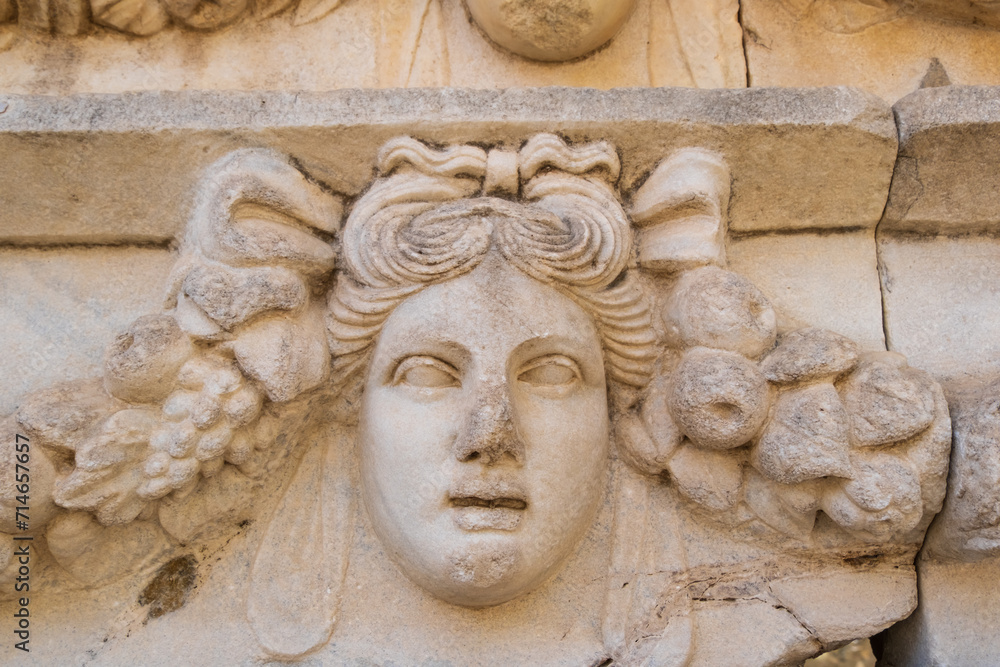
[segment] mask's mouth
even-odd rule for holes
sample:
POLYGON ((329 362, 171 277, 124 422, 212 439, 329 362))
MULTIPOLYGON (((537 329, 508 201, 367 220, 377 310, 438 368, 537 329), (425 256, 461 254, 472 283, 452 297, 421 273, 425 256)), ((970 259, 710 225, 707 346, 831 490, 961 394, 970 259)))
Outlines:
POLYGON ((508 480, 494 480, 472 479, 461 482, 454 486, 449 493, 448 504, 454 510, 453 519, 458 528, 468 531, 499 530, 512 531, 518 526, 528 505, 526 494, 519 484, 508 480))
POLYGON ((496 498, 484 498, 473 496, 467 496, 463 497, 451 497, 451 503, 453 507, 481 507, 490 509, 503 508, 518 510, 523 510, 527 507, 527 503, 523 499, 506 497, 496 498))

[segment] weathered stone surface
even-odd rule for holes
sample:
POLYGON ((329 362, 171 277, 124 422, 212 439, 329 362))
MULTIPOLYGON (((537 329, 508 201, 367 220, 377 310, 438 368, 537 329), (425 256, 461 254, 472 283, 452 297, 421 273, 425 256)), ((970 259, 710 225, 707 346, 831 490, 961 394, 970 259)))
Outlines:
POLYGON ((901 236, 885 234, 878 240, 884 287, 887 341, 890 348, 908 356, 913 364, 934 374, 937 378, 959 385, 983 381, 1000 372, 1000 341, 995 334, 1000 328, 1000 286, 995 277, 1000 264, 1000 242, 988 236, 957 237, 901 236))
POLYGON ((749 358, 758 357, 773 346, 776 334, 776 316, 770 303, 755 285, 741 275, 713 266, 689 270, 679 279, 665 305, 661 316, 668 339, 683 347, 704 347, 735 352, 749 358))
POLYGON ((731 238, 728 246, 729 268, 751 279, 772 304, 777 315, 778 331, 783 333, 806 327, 826 329, 850 338, 865 350, 882 350, 885 345, 882 323, 882 309, 875 243, 871 232, 863 233, 853 232, 840 234, 759 235, 731 238))
POLYGON ((182 332, 175 319, 169 316, 144 316, 132 323, 125 333, 119 335, 109 347, 105 363, 105 386, 112 395, 123 400, 136 403, 153 402, 164 399, 170 391, 176 374, 194 351, 190 339, 182 332))
POLYGON ((687 353, 674 372, 669 401, 670 410, 682 431, 697 445, 711 449, 731 449, 745 444, 757 434, 767 416, 769 393, 766 381, 753 364, 738 354, 697 347, 687 353))
POLYGON ((915 436, 930 426, 934 418, 933 382, 926 374, 907 368, 903 359, 883 354, 863 361, 842 386, 844 404, 851 413, 850 432, 852 440, 857 446, 870 447, 895 443, 915 436))
MULTIPOLYGON (((747 79, 736 0, 704 2, 641 0, 607 3, 618 36, 588 56, 557 64, 529 60, 497 45, 471 20, 463 0, 340 2, 336 0, 236 0, 219 4, 182 1, 117 2, 68 0, 22 0, 23 9, 13 12, 0 3, 0 21, 9 20, 0 47, 0 87, 13 92, 49 94, 143 90, 218 89, 330 90, 351 88, 449 86, 479 88, 568 85, 597 87, 640 86, 746 87, 747 79), (42 33, 51 31, 84 35, 74 41, 42 33), (141 72, 129 64, 140 61, 144 64, 141 72)), ((540 4, 543 14, 542 45, 553 43, 543 35, 554 30, 557 52, 596 17, 589 6, 559 3, 540 4), (577 17, 568 27, 561 19, 577 17)), ((530 21, 511 26, 530 33, 530 21)))
POLYGON ((848 457, 849 445, 848 441, 849 425, 848 415, 833 384, 820 384, 782 393, 775 405, 773 414, 759 441, 752 450, 752 459, 755 466, 773 480, 788 485, 828 476, 847 477, 852 473, 848 457))
POLYGON ((739 500, 743 482, 742 466, 739 460, 722 453, 693 446, 689 442, 670 459, 669 470, 671 478, 677 485, 680 492, 695 502, 717 511, 727 510, 735 506, 739 500))
POLYGON ((948 86, 917 91, 899 101, 894 107, 899 125, 900 149, 889 199, 880 232, 917 232, 927 234, 960 234, 970 232, 995 231, 1000 224, 1000 165, 996 159, 1000 146, 1000 88, 948 86))
POLYGON ((0 362, 0 368, 8 379, 0 393, 0 413, 10 413, 29 390, 41 388, 54 381, 98 376, 106 346, 138 316, 154 311, 162 299, 163 289, 173 258, 165 250, 136 248, 0 250, 0 312, 6 324, 0 334, 0 346, 6 351, 0 362))
POLYGON ((486 131, 494 142, 515 146, 537 131, 557 131, 570 138, 585 138, 597 132, 618 146, 624 158, 620 187, 628 193, 664 155, 690 144, 706 144, 725 158, 737 187, 728 208, 731 231, 873 227, 881 216, 895 155, 896 132, 890 111, 875 98, 846 89, 717 91, 669 90, 594 91, 564 89, 541 91, 351 91, 309 94, 185 93, 63 98, 3 96, 8 111, 0 115, 0 151, 10 157, 0 169, 0 193, 8 204, 0 213, 0 238, 10 242, 161 240, 175 238, 189 212, 190 193, 201 170, 236 147, 263 145, 289 153, 322 183, 351 197, 363 190, 378 146, 402 132, 418 132, 426 141, 449 142, 474 138, 486 131), (814 155, 824 154, 823 169, 815 169, 814 155), (39 217, 36 203, 45 202, 45 216, 39 217))
POLYGON ((634 222, 646 228, 639 235, 639 262, 645 268, 670 272, 692 269, 702 265, 725 265, 725 241, 731 185, 728 167, 721 157, 709 151, 688 148, 679 151, 659 164, 634 195, 630 213, 634 222))
POLYGON ((797 610, 797 618, 807 627, 813 628, 819 641, 833 643, 847 641, 853 637, 853 628, 859 619, 864 618, 868 625, 865 633, 874 634, 895 622, 895 618, 908 615, 917 605, 916 591, 911 587, 911 596, 899 596, 900 584, 911 586, 915 583, 915 574, 911 571, 900 571, 883 567, 871 571, 839 574, 816 578, 789 578, 771 583, 770 589, 783 603, 797 610))
POLYGON ((920 602, 913 614, 890 629, 885 640, 882 659, 888 667, 932 667, 943 664, 968 665, 992 664, 1000 653, 1000 639, 995 631, 1000 624, 1000 614, 992 584, 1000 574, 1000 564, 994 559, 974 563, 944 562, 922 558, 917 561, 920 602))
POLYGON ((921 608, 885 637, 887 665, 997 664, 997 606, 989 595, 1000 545, 1000 315, 1000 160, 1000 89, 962 84, 1000 84, 1000 5, 993 0, 219 0, 0 0, 0 313, 7 319, 0 427, 0 473, 22 466, 29 437, 31 482, 0 474, 0 616, 13 618, 19 532, 32 536, 32 653, 8 661, 83 664, 251 663, 637 665, 790 664, 892 624, 915 605, 914 558, 937 511, 919 560, 921 608), (837 83, 865 89, 670 90, 837 83), (30 532, 14 520, 29 503, 30 532))
MULTIPOLYGON (((273 149, 237 149, 204 168, 159 314, 132 325, 104 363, 114 397, 97 380, 33 394, 17 412, 18 427, 53 460, 35 483, 52 491, 35 531, 51 530, 54 549, 38 558, 52 592, 37 617, 58 626, 70 620, 60 609, 73 606, 79 642, 102 661, 284 661, 593 664, 715 664, 735 657, 748 664, 788 663, 882 627, 911 610, 913 553, 945 490, 948 414, 936 384, 907 370, 921 392, 865 381, 866 363, 816 375, 815 348, 790 345, 781 353, 790 372, 770 382, 761 370, 782 320, 749 279, 719 265, 655 272, 635 263, 635 230, 622 202, 646 174, 626 149, 605 138, 576 140, 542 132, 500 149, 475 143, 434 145, 403 135, 388 140, 374 155, 358 133, 342 159, 325 163, 328 175, 368 154, 355 190, 320 179, 297 159, 273 149), (846 423, 869 408, 852 383, 894 395, 874 405, 888 437, 848 440, 846 423), (769 416, 792 431, 767 458, 758 435, 769 416), (835 470, 821 452, 799 446, 818 432, 840 453, 835 470), (725 644, 703 634, 727 620, 735 629, 725 644), (90 568, 95 548, 125 556, 90 568), (94 608, 91 600, 110 595, 120 609, 94 608), (877 567, 858 571, 858 554, 877 559, 877 567), (930 412, 914 430, 912 412, 930 412)), ((444 91, 462 132, 478 131, 463 106, 477 96, 444 91)), ((39 642, 39 649, 71 663, 78 646, 39 642)), ((828 332, 795 333, 793 325, 782 333, 789 339, 840 340, 828 332)), ((0 487, 0 509, 14 507, 18 487, 0 487)), ((729 219, 740 196, 738 170, 734 177, 729 219)), ((726 149, 710 142, 716 160, 729 160, 726 149)), ((539 120, 528 118, 506 140, 539 120)))
MULTIPOLYGON (((706 639, 722 636, 730 637, 734 624, 740 624, 745 619, 753 619, 754 624, 767 629, 741 642, 743 652, 740 659, 750 664, 766 665, 789 658, 793 661, 803 659, 816 653, 820 644, 800 622, 784 608, 758 600, 750 600, 731 607, 712 602, 700 603, 698 610, 699 614, 698 637, 706 639)), ((705 654, 699 656, 690 664, 702 667, 708 667, 725 663, 729 658, 722 646, 713 645, 705 654)))
POLYGON ((944 68, 951 83, 965 85, 1000 85, 1000 73, 995 66, 1000 53, 1000 31, 995 27, 996 9, 992 3, 964 2, 948 3, 950 10, 942 10, 945 3, 919 3, 882 0, 871 2, 864 0, 745 0, 742 14, 751 86, 801 86, 856 85, 893 102, 917 89, 935 62, 944 68), (982 20, 957 19, 957 14, 974 8, 993 16, 994 28, 984 28, 982 20))
POLYGON ((884 292, 888 344, 945 382, 954 417, 954 439, 948 495, 919 560, 921 606, 909 620, 888 632, 885 659, 889 665, 980 664, 995 662, 1000 652, 994 641, 998 609, 991 599, 982 597, 983 582, 995 577, 998 514, 995 490, 998 469, 995 378, 1000 370, 1000 353, 996 343, 1000 248, 996 239, 999 172, 997 162, 998 89, 979 87, 942 87, 918 91, 899 101, 896 108, 900 129, 900 151, 885 217, 879 228, 879 250, 884 292))
POLYGON ((858 361, 858 346, 848 338, 826 330, 816 329, 803 329, 788 334, 782 338, 777 348, 766 357, 762 363, 762 371, 766 379, 772 382, 781 383, 820 379, 832 379, 852 369, 858 361))
POLYGON ((543 61, 563 61, 585 55, 609 41, 619 30, 634 8, 634 0, 621 2, 614 0, 587 0, 576 5, 548 3, 514 2, 498 3, 481 0, 468 0, 467 6, 473 18, 489 37, 503 47, 519 55, 543 61))

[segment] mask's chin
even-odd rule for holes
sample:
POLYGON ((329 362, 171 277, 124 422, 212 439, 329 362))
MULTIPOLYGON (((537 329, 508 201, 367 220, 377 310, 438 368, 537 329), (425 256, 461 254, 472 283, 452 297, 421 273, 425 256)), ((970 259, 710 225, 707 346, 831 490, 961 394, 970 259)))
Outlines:
POLYGON ((463 606, 490 606, 506 602, 522 592, 515 581, 521 564, 521 556, 519 548, 508 540, 498 541, 482 540, 452 551, 447 557, 450 578, 453 585, 449 587, 448 601, 463 606))
POLYGON ((425 544, 428 558, 412 559, 413 554, 395 553, 393 559, 401 571, 414 583, 432 595, 449 603, 467 607, 486 607, 505 603, 533 589, 535 582, 524 569, 524 559, 521 547, 510 534, 479 534, 474 536, 464 535, 457 543, 448 539, 433 540, 434 544, 425 544))

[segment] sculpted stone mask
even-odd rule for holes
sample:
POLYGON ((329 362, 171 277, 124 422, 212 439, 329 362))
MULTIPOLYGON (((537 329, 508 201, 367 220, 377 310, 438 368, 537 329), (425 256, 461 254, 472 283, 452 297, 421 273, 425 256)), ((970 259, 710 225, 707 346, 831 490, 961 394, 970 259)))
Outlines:
POLYGON ((604 491, 610 439, 603 356, 598 333, 589 315, 568 297, 512 268, 494 252, 478 268, 462 277, 430 287, 402 303, 388 319, 377 344, 368 375, 361 420, 363 493, 372 522, 386 550, 408 577, 434 595, 459 605, 484 606, 501 603, 534 589, 559 567, 589 528, 604 491))

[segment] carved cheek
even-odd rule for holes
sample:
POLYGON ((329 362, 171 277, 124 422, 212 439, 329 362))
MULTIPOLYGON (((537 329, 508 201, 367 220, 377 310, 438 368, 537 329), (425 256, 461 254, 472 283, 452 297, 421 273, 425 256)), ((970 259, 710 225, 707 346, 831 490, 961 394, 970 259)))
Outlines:
POLYGON ((366 483, 375 485, 379 500, 386 503, 400 503, 403 507, 419 508, 430 518, 431 509, 436 506, 443 495, 446 484, 440 480, 443 468, 448 460, 458 427, 461 410, 454 399, 435 401, 420 400, 395 387, 379 387, 371 390, 366 399, 363 423, 363 455, 366 483))
POLYGON ((535 509, 547 515, 544 519, 561 525, 564 536, 578 533, 583 519, 590 516, 603 489, 603 477, 608 464, 609 436, 606 396, 603 388, 584 387, 571 396, 557 399, 539 397, 517 391, 515 413, 518 426, 526 444, 526 467, 536 498, 535 509))

